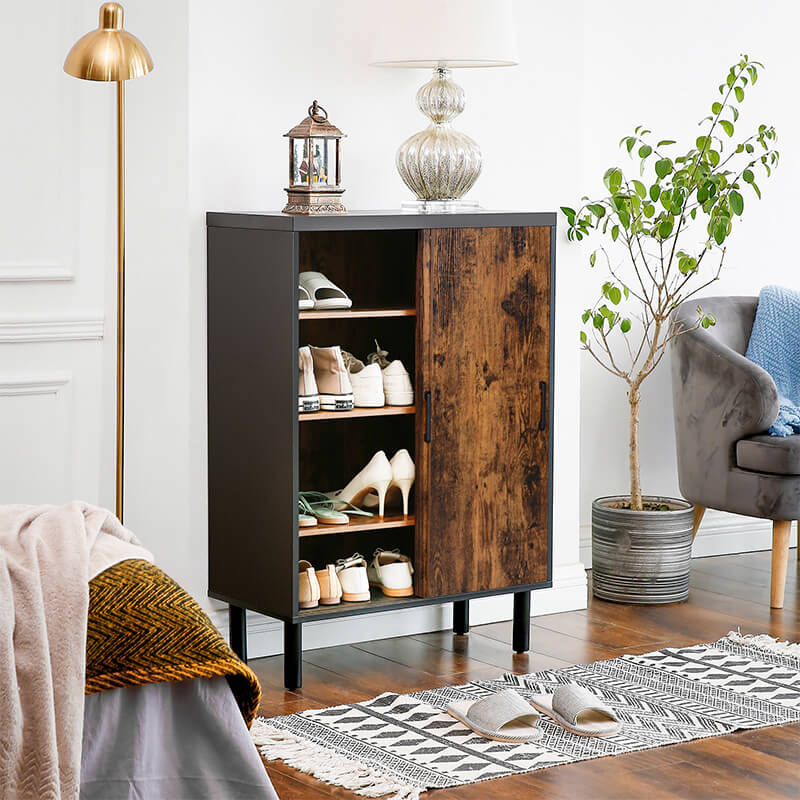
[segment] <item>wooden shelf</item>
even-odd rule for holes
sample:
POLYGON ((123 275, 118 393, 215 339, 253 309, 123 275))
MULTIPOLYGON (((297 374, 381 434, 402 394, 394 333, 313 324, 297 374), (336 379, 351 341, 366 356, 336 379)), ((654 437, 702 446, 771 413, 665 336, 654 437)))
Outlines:
POLYGON ((413 406, 385 406, 377 408, 355 408, 349 411, 323 411, 299 413, 298 417, 299 421, 342 420, 357 418, 374 417, 414 414, 417 408, 413 406))
POLYGON ((299 320, 322 319, 372 318, 401 317, 407 317, 416 316, 416 309, 412 308, 403 308, 399 309, 353 309, 322 311, 299 311, 299 320))
POLYGON ((307 527, 299 527, 298 532, 299 537, 327 535, 345 532, 358 532, 376 530, 383 530, 391 528, 408 527, 415 525, 415 519, 413 515, 405 517, 401 515, 395 516, 386 516, 382 518, 377 516, 370 517, 352 517, 349 525, 331 525, 319 524, 307 527))
POLYGON ((342 602, 335 605, 320 605, 311 609, 300 609, 298 616, 302 618, 328 616, 336 617, 368 612, 375 612, 405 606, 414 606, 426 604, 428 600, 415 595, 397 598, 384 595, 380 589, 372 587, 370 591, 371 597, 370 601, 356 602, 342 602))

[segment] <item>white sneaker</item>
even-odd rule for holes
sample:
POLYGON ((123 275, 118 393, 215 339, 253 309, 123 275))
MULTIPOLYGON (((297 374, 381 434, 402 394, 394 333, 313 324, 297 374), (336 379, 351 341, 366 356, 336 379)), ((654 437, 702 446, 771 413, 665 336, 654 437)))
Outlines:
POLYGON ((298 406, 298 411, 302 413, 320 411, 320 399, 314 373, 311 352, 308 346, 299 348, 298 406))
POLYGON ((366 561, 361 554, 357 553, 346 559, 338 559, 336 566, 336 573, 342 588, 342 600, 349 602, 361 602, 370 600, 369 581, 367 576, 366 561))
POLYGON ((384 595, 392 597, 404 597, 413 595, 413 584, 411 576, 413 572, 413 567, 408 556, 401 555, 399 550, 387 551, 389 550, 375 549, 373 560, 367 569, 369 584, 380 588, 384 595))
POLYGON ((370 408, 383 407, 385 403, 382 372, 379 365, 375 363, 367 365, 348 352, 343 351, 342 356, 349 373, 350 382, 352 386, 355 406, 370 408))
POLYGON ((382 351, 376 339, 376 352, 369 355, 367 360, 372 364, 378 364, 381 368, 384 392, 386 404, 390 406, 405 406, 414 404, 414 395, 413 388, 409 374, 400 360, 388 361, 388 351, 382 351))

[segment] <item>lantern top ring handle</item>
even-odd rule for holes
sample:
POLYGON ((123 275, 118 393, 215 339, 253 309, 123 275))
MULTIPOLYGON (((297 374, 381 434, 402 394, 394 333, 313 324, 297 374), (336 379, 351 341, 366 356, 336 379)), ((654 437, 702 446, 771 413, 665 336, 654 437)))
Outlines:
POLYGON ((316 122, 322 122, 328 120, 328 115, 326 110, 318 104, 317 100, 314 100, 312 105, 308 109, 309 116, 316 122))

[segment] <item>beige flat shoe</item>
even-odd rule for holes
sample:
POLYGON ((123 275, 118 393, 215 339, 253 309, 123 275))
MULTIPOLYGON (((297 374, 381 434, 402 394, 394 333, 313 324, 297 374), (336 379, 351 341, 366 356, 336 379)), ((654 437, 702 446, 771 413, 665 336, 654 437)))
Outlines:
POLYGON ((328 564, 324 570, 316 570, 316 575, 320 588, 320 604, 325 605, 331 605, 340 604, 342 597, 342 587, 336 572, 336 567, 332 564, 328 564))
POLYGON ((299 561, 298 593, 299 607, 305 609, 317 607, 320 599, 320 586, 313 566, 306 560, 299 561))
POLYGON ((412 579, 413 567, 408 556, 401 555, 399 550, 387 551, 389 550, 375 549, 373 560, 367 569, 367 573, 370 586, 374 586, 380 588, 384 595, 392 597, 405 597, 413 595, 413 586, 412 579))

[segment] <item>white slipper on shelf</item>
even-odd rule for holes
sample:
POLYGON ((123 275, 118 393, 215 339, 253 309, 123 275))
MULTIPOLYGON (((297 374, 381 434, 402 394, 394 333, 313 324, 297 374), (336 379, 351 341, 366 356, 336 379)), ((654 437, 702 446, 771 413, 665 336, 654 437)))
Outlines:
POLYGON ((304 271, 299 274, 299 284, 306 292, 313 303, 314 310, 325 310, 348 309, 352 307, 352 302, 345 292, 333 283, 322 273, 314 271, 304 271))
POLYGON ((448 713, 480 736, 501 742, 516 743, 534 741, 542 737, 542 731, 538 726, 539 714, 532 710, 530 705, 514 690, 507 689, 476 701, 472 700, 454 701, 447 705, 448 713))
POLYGON ((307 310, 312 310, 314 307, 314 302, 306 288, 299 284, 298 289, 298 306, 300 311, 307 310))
POLYGON ((384 595, 392 597, 405 597, 413 595, 413 585, 412 581, 413 567, 408 556, 401 555, 399 549, 390 551, 379 548, 375 550, 373 560, 367 568, 367 573, 370 585, 380 588, 384 595))
POLYGON ((558 687, 552 695, 535 695, 529 700, 532 706, 552 719, 566 730, 582 736, 599 737, 613 736, 620 732, 621 724, 611 709, 606 706, 601 700, 586 688, 575 683, 570 683, 558 687))

